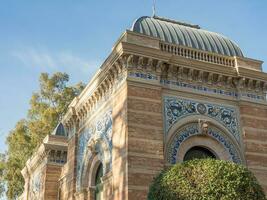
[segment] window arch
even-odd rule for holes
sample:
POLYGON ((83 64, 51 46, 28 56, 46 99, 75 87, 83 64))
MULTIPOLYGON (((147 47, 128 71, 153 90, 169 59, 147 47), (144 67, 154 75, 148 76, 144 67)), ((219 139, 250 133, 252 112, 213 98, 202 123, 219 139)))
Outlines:
POLYGON ((199 146, 195 146, 191 148, 190 148, 186 153, 183 160, 186 161, 196 159, 200 159, 211 158, 216 159, 216 157, 209 149, 199 146))
POLYGON ((178 162, 183 162, 186 153, 193 147, 197 146, 206 148, 214 154, 217 159, 228 160, 241 164, 243 162, 241 156, 239 147, 237 146, 229 135, 225 130, 218 127, 211 122, 209 122, 208 129, 206 133, 202 133, 199 128, 199 123, 195 121, 179 124, 178 128, 170 135, 166 144, 166 161, 171 164, 174 164, 178 162))
POLYGON ((101 179, 103 176, 103 165, 104 164, 100 163, 96 171, 95 180, 95 200, 101 200, 101 198, 103 191, 102 193, 103 189, 103 185, 101 179))

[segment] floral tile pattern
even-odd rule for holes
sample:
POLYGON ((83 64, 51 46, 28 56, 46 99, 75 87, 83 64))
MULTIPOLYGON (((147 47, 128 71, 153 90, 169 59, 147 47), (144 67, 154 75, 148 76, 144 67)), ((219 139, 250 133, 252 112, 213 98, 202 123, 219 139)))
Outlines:
POLYGON ((169 130, 178 120, 191 115, 201 115, 209 117, 215 120, 221 124, 226 128, 227 128, 237 141, 240 142, 240 135, 238 117, 237 110, 231 107, 214 104, 208 103, 201 103, 196 101, 183 99, 174 97, 170 97, 164 96, 164 108, 165 130, 165 134, 167 135, 169 130))
MULTIPOLYGON (((108 144, 108 149, 110 153, 111 156, 112 154, 112 123, 113 125, 112 118, 112 111, 110 110, 98 119, 97 119, 95 124, 84 130, 80 135, 78 139, 77 163, 77 188, 81 187, 80 186, 79 184, 81 179, 82 167, 84 164, 84 153, 85 155, 87 145, 89 141, 92 137, 96 135, 100 138, 107 144, 108 144)), ((103 160, 103 150, 100 145, 96 145, 95 150, 97 151, 98 155, 100 158, 100 160, 103 160)), ((112 156, 109 163, 111 169, 112 163, 112 156)))
POLYGON ((222 96, 233 97, 231 98, 237 99, 240 97, 244 97, 251 100, 255 101, 264 102, 266 101, 266 97, 264 95, 248 92, 246 92, 238 93, 235 89, 227 90, 221 88, 215 87, 200 84, 190 83, 192 82, 177 81, 173 80, 159 79, 156 75, 149 73, 135 72, 131 72, 130 71, 129 76, 130 77, 152 81, 160 81, 160 84, 168 86, 169 85, 179 88, 183 89, 187 89, 195 92, 199 92, 209 94, 214 94, 222 96))
MULTIPOLYGON (((200 134, 198 130, 198 124, 196 123, 192 123, 184 127, 177 133, 176 134, 167 148, 167 160, 170 164, 174 164, 177 162, 176 157, 179 150, 180 145, 187 139, 193 136, 198 135, 200 134)), ((217 129, 209 127, 208 132, 207 134, 221 143, 230 155, 231 158, 233 162, 241 164, 242 162, 234 145, 231 141, 224 136, 222 132, 217 129)))

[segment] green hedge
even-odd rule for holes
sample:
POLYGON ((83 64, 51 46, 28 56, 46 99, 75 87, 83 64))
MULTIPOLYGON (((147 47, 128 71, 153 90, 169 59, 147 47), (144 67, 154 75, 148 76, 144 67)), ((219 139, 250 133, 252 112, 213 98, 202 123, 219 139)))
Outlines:
POLYGON ((169 169, 162 172, 155 178, 150 188, 148 196, 148 200, 266 200, 263 190, 252 173, 246 168, 241 165, 233 164, 235 163, 220 160, 210 159, 202 159, 198 160, 193 160, 185 162, 181 164, 177 164, 169 169))

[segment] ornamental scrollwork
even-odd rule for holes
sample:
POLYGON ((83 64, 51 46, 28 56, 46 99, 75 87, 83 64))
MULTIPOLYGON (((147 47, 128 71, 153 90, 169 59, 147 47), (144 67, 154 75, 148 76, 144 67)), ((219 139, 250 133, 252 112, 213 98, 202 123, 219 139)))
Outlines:
POLYGON ((201 115, 209 117, 215 120, 224 126, 232 135, 240 143, 240 135, 238 117, 238 113, 236 109, 232 107, 220 105, 209 103, 201 103, 196 101, 184 99, 173 97, 164 97, 164 107, 165 129, 165 134, 167 135, 170 128, 179 120, 188 116, 193 115, 201 115))
MULTIPOLYGON (((112 111, 110 110, 103 115, 98 118, 93 125, 86 129, 79 135, 78 140, 77 162, 77 188, 81 187, 80 186, 79 184, 82 177, 82 168, 86 159, 90 159, 91 155, 92 157, 92 152, 87 150, 89 143, 95 140, 96 137, 98 141, 99 140, 104 141, 107 147, 107 151, 109 151, 108 155, 110 155, 109 160, 109 164, 108 169, 111 169, 112 163, 112 123, 113 125, 112 116, 112 111), (89 152, 89 154, 84 155, 86 154, 84 153, 89 152), (86 156, 88 158, 83 158, 86 156)), ((94 152, 99 156, 100 160, 104 163, 104 151, 105 151, 102 146, 98 143, 95 143, 94 147, 94 152)))
MULTIPOLYGON (((192 136, 200 135, 199 128, 197 123, 192 123, 184 127, 177 133, 175 135, 171 141, 167 148, 167 160, 170 164, 174 164, 178 161, 176 159, 179 148, 183 142, 192 136)), ((224 135, 221 131, 213 127, 208 127, 207 134, 209 136, 213 138, 223 145, 223 146, 229 154, 231 158, 232 161, 236 163, 241 164, 242 162, 236 149, 233 143, 226 137, 224 135)))
POLYGON ((83 158, 87 145, 87 144, 89 140, 93 134, 93 129, 91 128, 87 128, 89 129, 85 129, 80 135, 78 140, 78 144, 77 159, 77 179, 80 179, 80 175, 82 164, 83 158))

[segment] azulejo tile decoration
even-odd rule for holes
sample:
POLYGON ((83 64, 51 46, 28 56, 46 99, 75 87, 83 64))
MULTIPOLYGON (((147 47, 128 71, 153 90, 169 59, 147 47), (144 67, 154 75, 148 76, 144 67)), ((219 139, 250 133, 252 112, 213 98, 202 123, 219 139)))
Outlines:
POLYGON ((239 125, 237 111, 235 108, 231 107, 214 104, 208 103, 201 103, 196 101, 178 98, 176 97, 172 97, 164 96, 164 110, 165 132, 166 137, 170 128, 179 120, 185 117, 192 115, 200 115, 209 117, 215 120, 219 123, 223 125, 234 137, 240 143, 240 138, 239 125))
POLYGON ((149 73, 135 72, 130 72, 129 75, 131 77, 139 78, 143 79, 152 80, 158 80, 158 77, 154 75, 149 73))
MULTIPOLYGON (((125 74, 121 73, 116 79, 114 84, 112 88, 107 92, 106 93, 101 99, 97 101, 93 108, 87 115, 87 117, 80 122, 79 127, 81 127, 86 123, 88 118, 102 106, 108 102, 112 96, 112 93, 117 90, 118 90, 118 88, 122 86, 127 77, 125 74)), ((76 126, 72 126, 69 130, 65 130, 68 132, 67 134, 70 139, 74 134, 75 136, 76 130, 76 126)))
POLYGON ((43 176, 42 172, 39 172, 34 174, 31 180, 31 191, 29 195, 29 198, 32 199, 41 199, 39 198, 41 193, 42 187, 42 174, 43 176))
POLYGON ((211 88, 206 86, 194 84, 193 83, 189 83, 178 81, 165 80, 161 80, 161 84, 166 85, 171 85, 182 88, 186 88, 195 91, 202 92, 212 94, 214 94, 228 96, 232 97, 237 98, 238 96, 237 92, 233 91, 229 91, 221 89, 215 88, 211 88))
MULTIPOLYGON (((97 135, 102 140, 107 144, 109 153, 112 156, 112 123, 113 125, 112 116, 112 112, 111 110, 107 111, 104 115, 97 119, 95 124, 84 130, 80 135, 78 139, 77 163, 77 188, 81 187, 80 186, 79 184, 81 179, 82 174, 82 168, 84 164, 84 157, 88 143, 89 141, 90 143, 90 139, 97 135)), ((103 151, 102 147, 98 144, 96 144, 95 149, 101 161, 104 162, 103 151)), ((109 169, 111 168, 112 164, 112 157, 111 157, 110 156, 109 165, 109 169)), ((92 155, 86 155, 90 157, 92 155)))
POLYGON ((263 101, 265 101, 265 100, 264 96, 259 95, 251 93, 242 93, 241 96, 247 98, 251 99, 255 99, 263 101))
POLYGON ((112 111, 108 111, 104 116, 97 121, 95 125, 96 129, 96 134, 97 134, 102 138, 108 142, 109 148, 110 149, 112 149, 112 117, 112 111))
MULTIPOLYGON (((178 161, 176 159, 179 148, 182 143, 189 138, 193 136, 200 135, 200 134, 198 130, 198 124, 196 123, 192 123, 183 127, 180 131, 175 134, 168 147, 167 148, 167 160, 170 164, 174 164, 178 161)), ((222 144, 229 154, 233 162, 241 164, 241 160, 239 156, 235 147, 230 140, 225 137, 222 132, 217 129, 213 127, 209 127, 208 130, 207 135, 215 139, 222 144)))
MULTIPOLYGON (((91 128, 87 128, 81 133, 78 140, 78 144, 77 159, 77 180, 80 180, 81 176, 81 168, 83 163, 83 158, 87 145, 87 144, 93 133, 93 129, 91 128)), ((80 181, 76 182, 79 183, 79 182, 80 181)))
MULTIPOLYGON (((180 88, 188 89, 195 92, 199 92, 209 94, 214 94, 218 95, 231 97, 237 100, 240 96, 255 101, 265 102, 266 100, 265 96, 259 94, 247 93, 242 93, 240 94, 234 90, 227 90, 210 86, 208 86, 196 84, 189 82, 178 81, 161 79, 160 82, 163 85, 171 85, 175 87, 180 88)), ((135 72, 130 72, 129 75, 131 77, 148 80, 159 80, 157 76, 154 75, 149 73, 135 72)))

